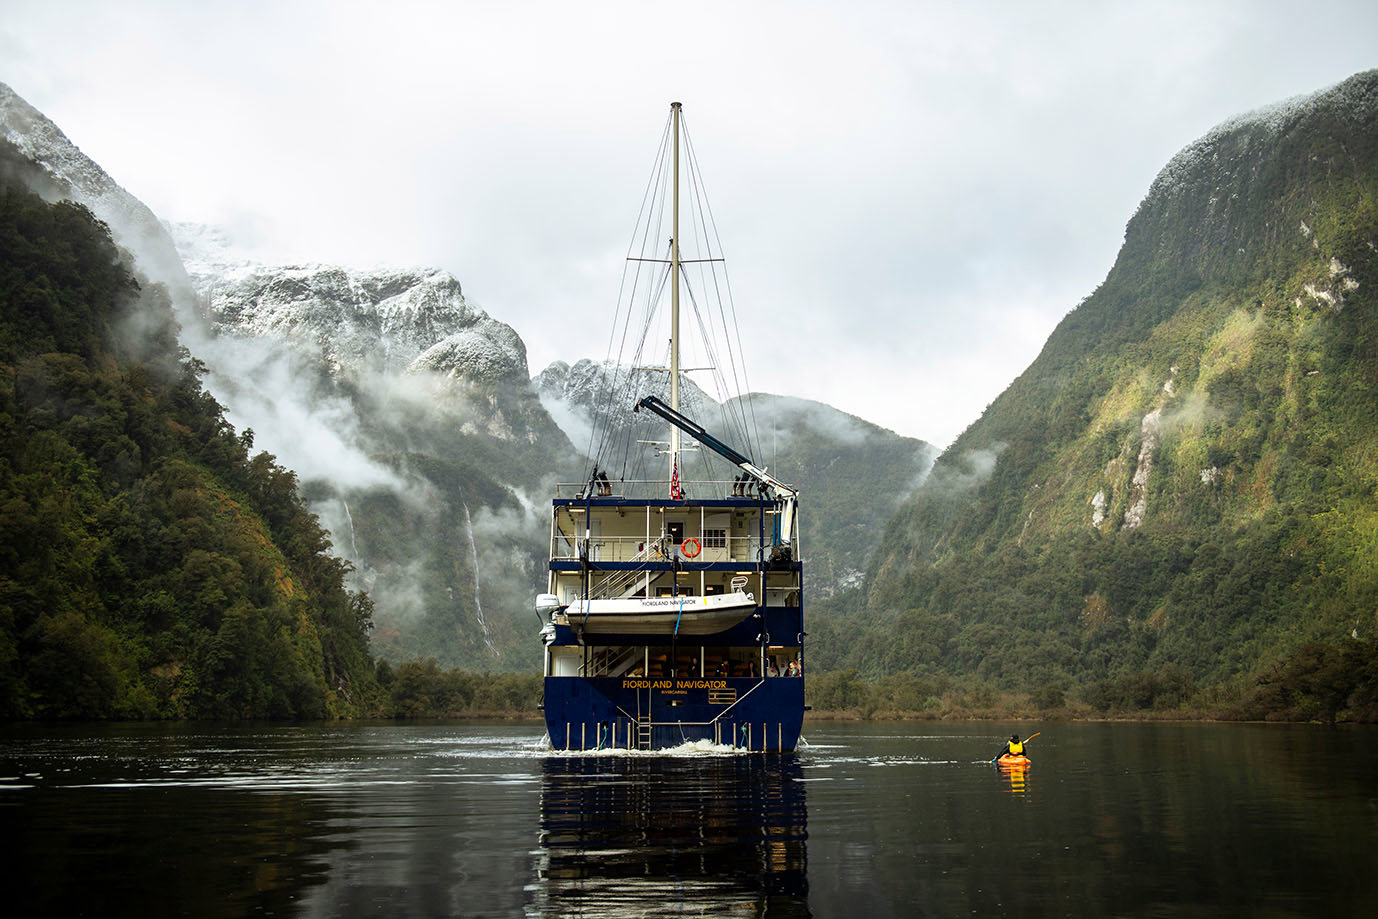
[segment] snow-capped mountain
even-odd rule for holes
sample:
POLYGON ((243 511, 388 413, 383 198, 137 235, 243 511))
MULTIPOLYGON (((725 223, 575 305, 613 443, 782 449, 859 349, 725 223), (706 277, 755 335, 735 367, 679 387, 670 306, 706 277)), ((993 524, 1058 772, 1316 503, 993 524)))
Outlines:
MULTIPOLYGON (((84 205, 109 227, 116 243, 136 255, 140 269, 152 279, 166 285, 172 293, 175 306, 184 308, 191 285, 174 245, 158 219, 148 207, 120 185, 84 153, 49 119, 19 96, 7 85, 0 83, 0 138, 13 145, 20 154, 41 168, 47 180, 33 189, 51 200, 66 198, 84 205)), ((189 318, 179 309, 179 319, 186 323, 189 318)))
POLYGON ((234 418, 300 473, 313 506, 375 600, 375 652, 394 659, 431 655, 450 666, 522 666, 530 651, 518 624, 534 589, 527 568, 540 551, 539 526, 526 526, 527 499, 573 450, 537 400, 527 369, 525 345, 514 330, 467 301, 457 278, 434 268, 353 268, 321 264, 266 265, 244 255, 220 229, 180 223, 170 227, 214 339, 206 345, 223 369, 234 418))
MULTIPOLYGON (((576 446, 587 450, 595 424, 617 431, 632 426, 637 418, 630 412, 635 400, 651 394, 668 400, 668 380, 665 373, 646 369, 626 369, 612 363, 582 359, 571 365, 563 361, 554 361, 532 380, 544 408, 576 446)), ((686 375, 681 381, 680 406, 684 414, 697 419, 708 419, 709 408, 716 409, 718 404, 686 375)))
MULTIPOLYGON (((467 300, 457 278, 434 268, 354 268, 317 264, 267 265, 246 256, 223 231, 188 224, 166 225, 83 153, 49 120, 0 84, 0 143, 12 145, 34 170, 23 178, 51 197, 72 197, 105 221, 147 279, 167 285, 183 326, 182 341, 206 366, 206 382, 234 426, 299 477, 304 495, 375 602, 374 652, 395 660, 431 655, 447 666, 525 670, 539 651, 529 634, 529 600, 543 582, 544 524, 531 496, 549 494, 551 480, 578 481, 593 419, 601 417, 617 427, 660 423, 629 411, 637 397, 668 394, 665 372, 627 371, 587 360, 553 364, 531 379, 524 344, 516 331, 467 300)), ((856 579, 871 543, 857 537, 849 514, 880 515, 927 469, 931 447, 820 407, 785 413, 799 462, 780 459, 780 473, 809 487, 813 508, 830 508, 807 533, 824 591, 856 579), (864 465, 868 475, 811 479, 812 471, 864 465), (846 486, 860 481, 869 488, 854 495, 846 486)), ((733 404, 718 402, 685 377, 680 400, 685 414, 736 440, 720 420, 733 404)))
POLYGON ((390 268, 354 269, 322 264, 263 265, 238 253, 222 230, 189 224, 174 224, 169 229, 200 298, 204 313, 217 333, 282 341, 338 372, 357 378, 370 373, 431 372, 459 382, 488 383, 525 381, 528 375, 524 343, 511 327, 466 302, 459 280, 443 270, 432 268, 390 268))

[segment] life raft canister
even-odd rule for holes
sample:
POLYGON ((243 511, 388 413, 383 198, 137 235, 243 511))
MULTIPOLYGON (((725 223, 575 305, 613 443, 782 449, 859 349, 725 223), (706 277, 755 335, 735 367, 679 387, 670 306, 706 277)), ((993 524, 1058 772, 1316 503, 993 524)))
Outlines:
POLYGON ((681 551, 684 557, 692 559, 697 557, 701 551, 701 544, 699 539, 694 537, 687 537, 681 544, 681 551))

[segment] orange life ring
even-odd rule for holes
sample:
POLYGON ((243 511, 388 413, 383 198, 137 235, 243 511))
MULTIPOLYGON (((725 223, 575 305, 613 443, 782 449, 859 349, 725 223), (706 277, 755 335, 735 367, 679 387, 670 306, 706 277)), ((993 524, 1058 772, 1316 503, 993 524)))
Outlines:
POLYGON ((680 547, 684 557, 692 559, 698 557, 701 551, 701 544, 699 539, 694 537, 688 537, 682 542, 680 547))

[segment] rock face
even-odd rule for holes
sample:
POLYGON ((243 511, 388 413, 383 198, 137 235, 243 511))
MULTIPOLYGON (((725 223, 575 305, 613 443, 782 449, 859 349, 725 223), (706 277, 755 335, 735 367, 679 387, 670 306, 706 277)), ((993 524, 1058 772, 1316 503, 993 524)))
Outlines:
POLYGON ((423 268, 356 269, 330 265, 263 265, 242 256, 218 229, 181 224, 171 228, 214 338, 219 367, 234 377, 236 414, 258 433, 271 432, 270 449, 281 450, 309 422, 325 426, 316 452, 292 458, 313 503, 375 602, 374 652, 394 660, 430 655, 446 665, 482 669, 529 669, 538 650, 521 628, 536 586, 530 575, 542 552, 540 523, 527 519, 526 494, 543 492, 542 482, 575 452, 542 408, 529 378, 524 344, 513 329, 467 302, 459 281, 443 270, 423 268))
MULTIPOLYGON (((632 407, 642 396, 653 395, 669 401, 667 374, 657 371, 623 368, 611 363, 581 359, 572 365, 559 361, 553 362, 534 378, 533 383, 543 406, 575 445, 587 452, 593 452, 591 438, 595 429, 622 432, 636 426, 641 419, 632 412, 632 407)), ((710 411, 718 409, 718 404, 686 376, 681 383, 680 408, 685 415, 706 424, 710 411)))
POLYGON ((1378 71, 1368 71, 1322 92, 1232 119, 1186 147, 1165 166, 1128 222, 1122 247, 1104 282, 1061 321, 1036 359, 938 461, 929 479, 891 524, 870 570, 866 621, 892 626, 909 616, 929 634, 946 636, 912 655, 915 670, 971 673, 1008 685, 1114 686, 1175 667, 1201 685, 1262 671, 1301 644, 1377 635, 1378 567, 1335 560, 1372 557, 1378 459, 1378 327, 1378 71), (970 456, 995 457, 979 478, 963 488, 970 456))
MULTIPOLYGON (((182 307, 188 302, 191 285, 173 243, 160 222, 150 209, 121 186, 83 152, 50 120, 20 97, 7 85, 0 83, 0 137, 14 146, 19 153, 39 166, 50 181, 33 189, 51 200, 66 198, 84 205, 109 226, 116 243, 136 255, 140 269, 151 278, 167 285, 177 306, 182 307)), ((180 319, 185 323, 190 317, 181 314, 180 319)))
POLYGON ((0 142, 22 182, 51 200, 70 199, 84 205, 109 226, 117 244, 131 253, 142 279, 166 286, 183 327, 183 341, 207 367, 207 383, 233 424, 297 473, 306 499, 332 534, 335 550, 353 563, 355 584, 370 591, 375 604, 374 652, 395 659, 431 656, 448 666, 529 670, 539 657, 526 621, 541 551, 541 524, 528 520, 528 500, 574 451, 541 407, 529 379, 524 345, 514 330, 467 303, 458 280, 436 269, 353 270, 325 265, 264 266, 237 254, 222 232, 194 226, 168 227, 80 150, 51 121, 0 84, 0 142))
POLYGON ((205 314, 216 333, 281 341, 336 372, 360 379, 370 374, 429 372, 462 383, 525 383, 528 375, 524 344, 514 330, 466 302, 459 280, 442 270, 431 268, 354 270, 332 265, 261 265, 236 255, 227 238, 219 230, 186 224, 172 226, 173 238, 200 297, 205 314))

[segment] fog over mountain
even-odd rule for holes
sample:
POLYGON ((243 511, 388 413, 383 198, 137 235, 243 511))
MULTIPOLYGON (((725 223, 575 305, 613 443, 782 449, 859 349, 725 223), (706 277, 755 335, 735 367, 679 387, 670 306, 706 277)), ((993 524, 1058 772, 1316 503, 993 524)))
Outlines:
POLYGON ((528 378, 523 344, 513 330, 467 302, 457 279, 434 269, 355 270, 321 265, 266 266, 241 258, 223 232, 185 225, 170 229, 69 141, 60 128, 0 84, 0 136, 35 167, 28 181, 52 198, 67 197, 85 205, 108 224, 117 243, 132 253, 145 281, 168 288, 186 345, 206 366, 206 385, 226 407, 226 418, 299 476, 311 506, 332 533, 336 552, 354 564, 356 585, 369 590, 376 605, 374 651, 395 658, 428 654, 452 665, 523 669, 536 657, 527 618, 531 595, 539 584, 542 524, 531 516, 532 502, 572 450, 536 400, 528 378))
POLYGON ((1378 572, 1373 535, 1378 518, 1378 210, 1378 69, 1318 92, 1229 119, 1168 161, 1127 224, 1123 247, 1103 283, 1063 319, 1034 362, 938 460, 929 479, 891 521, 872 564, 865 604, 822 627, 864 639, 826 645, 833 664, 928 678, 975 675, 994 686, 1039 690, 1052 700, 1071 690, 1097 709, 1174 707, 1203 687, 1254 716, 1372 706, 1372 698, 1348 697, 1378 648, 1378 572))
POLYGON ((337 549, 354 563, 378 610, 375 648, 387 657, 436 656, 447 664, 499 668, 529 666, 535 645, 524 632, 530 595, 538 588, 541 526, 528 495, 543 494, 572 450, 530 390, 523 343, 513 330, 468 302, 457 279, 436 269, 351 269, 328 265, 261 265, 238 257, 222 232, 181 224, 172 228, 215 339, 215 353, 236 372, 226 372, 227 398, 248 425, 303 476, 314 507, 337 537, 337 549))
MULTIPOLYGON (((822 598, 863 583, 866 561, 878 543, 884 523, 908 494, 924 480, 938 452, 932 444, 899 435, 819 402, 758 392, 718 402, 686 376, 680 391, 681 411, 777 477, 801 489, 802 550, 809 564, 811 595, 822 598)), ((654 441, 666 437, 664 423, 648 412, 637 415, 628 410, 637 398, 651 394, 668 400, 668 380, 663 372, 624 369, 611 363, 582 360, 570 365, 556 361, 534 379, 543 404, 581 450, 603 456, 611 479, 665 479, 654 441), (625 442, 631 449, 610 447, 594 437, 625 442)), ((688 479, 726 481, 738 472, 707 450, 685 452, 682 460, 688 479)))
MULTIPOLYGON (((475 669, 529 669, 539 658, 530 599, 544 584, 546 501, 554 481, 577 481, 588 472, 589 430, 596 416, 624 427, 648 422, 606 396, 614 368, 585 361, 553 364, 531 379, 524 344, 514 330, 468 300, 457 278, 434 268, 354 268, 321 264, 265 265, 242 255, 226 231, 192 224, 165 225, 69 141, 53 123, 0 84, 0 136, 35 166, 28 182, 84 204, 109 225, 117 243, 132 252, 147 283, 166 286, 182 328, 182 341, 206 367, 206 383, 235 427, 299 476, 304 497, 333 536, 334 551, 354 564, 353 585, 369 590, 375 605, 374 652, 393 660, 421 656, 475 669)), ((822 595, 860 582, 874 533, 901 493, 925 475, 934 449, 821 405, 755 395, 756 424, 762 433, 761 461, 805 489, 805 531, 822 595)), ((685 377, 684 410, 713 429, 717 418, 744 412, 711 399, 685 377)), ((620 371, 623 391, 665 395, 665 374, 620 371)))

